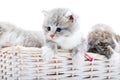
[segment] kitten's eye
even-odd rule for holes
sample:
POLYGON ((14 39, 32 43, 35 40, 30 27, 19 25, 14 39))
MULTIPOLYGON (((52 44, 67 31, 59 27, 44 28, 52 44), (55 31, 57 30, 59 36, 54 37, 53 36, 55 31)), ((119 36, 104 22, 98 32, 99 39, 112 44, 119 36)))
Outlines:
POLYGON ((47 30, 50 31, 52 29, 49 27, 47 27, 47 30))
POLYGON ((57 28, 56 31, 59 32, 63 29, 60 28, 57 28))

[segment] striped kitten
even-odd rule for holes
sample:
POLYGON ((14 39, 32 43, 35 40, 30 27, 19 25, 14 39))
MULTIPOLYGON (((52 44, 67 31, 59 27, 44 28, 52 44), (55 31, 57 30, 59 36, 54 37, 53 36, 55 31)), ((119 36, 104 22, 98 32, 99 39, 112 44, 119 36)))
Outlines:
POLYGON ((118 36, 112 31, 114 30, 110 29, 112 28, 104 24, 99 24, 95 25, 92 29, 94 29, 89 33, 88 37, 88 41, 89 47, 88 52, 97 53, 103 55, 107 58, 109 58, 107 59, 111 58, 111 56, 113 53, 110 48, 110 47, 114 50, 116 46, 115 43, 114 39, 115 39, 115 41, 118 36))

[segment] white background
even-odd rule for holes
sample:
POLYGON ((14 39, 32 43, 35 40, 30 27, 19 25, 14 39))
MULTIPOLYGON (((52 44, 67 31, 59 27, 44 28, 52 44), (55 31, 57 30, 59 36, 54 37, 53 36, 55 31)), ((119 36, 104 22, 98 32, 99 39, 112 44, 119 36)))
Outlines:
POLYGON ((9 22, 14 24, 18 26, 19 27, 23 28, 27 30, 41 30, 42 23, 43 19, 44 18, 42 13, 40 12, 43 10, 48 10, 59 7, 65 8, 69 8, 80 16, 80 25, 83 29, 84 27, 84 32, 88 31, 89 29, 89 28, 98 23, 103 23, 111 26, 116 32, 120 34, 120 29, 119 31, 120 23, 120 0, 0 0, 0 22, 9 22))

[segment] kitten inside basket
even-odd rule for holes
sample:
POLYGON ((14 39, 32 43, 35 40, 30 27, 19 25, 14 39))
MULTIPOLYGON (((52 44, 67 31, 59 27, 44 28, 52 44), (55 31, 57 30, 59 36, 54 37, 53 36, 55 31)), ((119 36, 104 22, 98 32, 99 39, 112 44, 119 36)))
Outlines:
POLYGON ((79 25, 79 20, 78 16, 71 11, 71 10, 63 8, 55 8, 55 9, 48 11, 43 11, 45 17, 44 18, 43 28, 46 39, 46 46, 43 47, 43 54, 44 58, 48 60, 52 58, 57 52, 57 46, 58 46, 65 50, 70 50, 72 51, 72 55, 74 60, 73 60, 75 64, 75 66, 79 65, 79 63, 83 60, 79 59, 83 57, 87 50, 87 39, 84 38, 81 32, 81 29, 79 25))
POLYGON ((20 45, 18 46, 33 47, 39 47, 39 49, 42 45, 43 46, 44 41, 43 36, 41 32, 31 31, 27 31, 14 26, 14 25, 7 22, 1 22, 0 25, 0 48, 3 48, 12 46, 16 46, 20 45))
POLYGON ((88 52, 97 53, 101 55, 103 55, 107 58, 109 58, 107 59, 111 58, 112 55, 115 51, 120 52, 119 49, 120 51, 120 45, 119 47, 120 43, 119 45, 120 37, 120 36, 115 33, 112 28, 107 25, 103 24, 98 24, 94 26, 93 25, 92 31, 89 33, 88 38, 88 43, 89 47, 88 52))

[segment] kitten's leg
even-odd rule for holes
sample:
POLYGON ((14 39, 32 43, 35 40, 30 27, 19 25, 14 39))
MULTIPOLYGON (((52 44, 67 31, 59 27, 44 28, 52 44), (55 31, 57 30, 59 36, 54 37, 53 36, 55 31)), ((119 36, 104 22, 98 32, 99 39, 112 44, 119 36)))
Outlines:
POLYGON ((51 42, 47 42, 47 45, 42 47, 42 56, 45 60, 49 60, 53 58, 57 52, 57 45, 55 43, 51 42))
POLYGON ((73 65, 75 69, 80 69, 83 64, 85 57, 84 58, 85 54, 85 50, 84 52, 79 50, 78 50, 77 46, 76 48, 74 48, 72 53, 73 53, 72 57, 73 55, 73 65))
POLYGON ((83 66, 85 58, 85 53, 86 53, 88 49, 87 46, 88 48, 87 42, 88 41, 84 40, 80 42, 82 43, 80 44, 76 47, 73 49, 73 64, 76 69, 79 69, 83 66))

